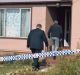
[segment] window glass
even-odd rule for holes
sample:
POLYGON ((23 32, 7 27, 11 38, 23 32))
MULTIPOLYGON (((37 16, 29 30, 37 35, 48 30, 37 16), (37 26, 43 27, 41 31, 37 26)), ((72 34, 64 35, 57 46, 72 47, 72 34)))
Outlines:
POLYGON ((25 9, 18 8, 14 8, 10 9, 12 8, 9 8, 5 9, 0 9, 0 36, 11 37, 27 37, 29 33, 30 29, 30 25, 31 23, 30 24, 31 20, 31 11, 28 7, 28 9, 24 8, 25 9))

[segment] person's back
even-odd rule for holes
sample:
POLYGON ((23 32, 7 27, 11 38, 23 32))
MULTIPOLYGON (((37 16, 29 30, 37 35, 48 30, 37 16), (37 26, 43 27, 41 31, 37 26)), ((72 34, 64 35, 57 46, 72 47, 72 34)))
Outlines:
POLYGON ((57 20, 55 20, 53 25, 49 28, 48 34, 48 38, 52 39, 53 43, 52 46, 52 50, 58 50, 59 44, 59 39, 61 38, 62 34, 62 29, 60 25, 59 25, 57 20))
POLYGON ((61 34, 62 34, 62 30, 60 25, 56 24, 52 25, 49 32, 48 35, 52 37, 56 37, 60 38, 61 34), (49 35, 50 32, 52 34, 49 35))
POLYGON ((30 40, 30 45, 29 43, 30 47, 30 48, 39 49, 43 49, 43 42, 46 42, 48 41, 45 41, 44 36, 44 31, 38 28, 33 30, 30 32, 30 38, 29 36, 30 40))
MULTIPOLYGON (((27 41, 27 47, 29 47, 31 49, 32 53, 40 53, 42 50, 44 45, 43 42, 45 43, 46 47, 48 47, 48 42, 45 34, 43 30, 41 30, 42 26, 43 25, 39 24, 35 27, 37 28, 33 30, 29 33, 27 41)), ((38 69, 39 69, 40 66, 38 62, 39 58, 33 58, 34 63, 33 64, 33 68, 38 69)))

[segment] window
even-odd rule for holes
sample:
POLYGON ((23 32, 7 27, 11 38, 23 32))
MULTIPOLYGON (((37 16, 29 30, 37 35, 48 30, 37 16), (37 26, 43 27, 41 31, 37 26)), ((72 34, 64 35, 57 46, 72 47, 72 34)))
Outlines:
POLYGON ((30 29, 31 21, 31 9, 29 8, 9 8, 5 9, 0 9, 0 36, 11 37, 27 37, 29 33, 30 29))

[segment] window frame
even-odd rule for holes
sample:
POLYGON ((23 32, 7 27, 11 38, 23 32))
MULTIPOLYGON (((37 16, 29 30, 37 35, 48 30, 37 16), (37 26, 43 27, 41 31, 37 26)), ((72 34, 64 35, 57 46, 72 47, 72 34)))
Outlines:
MULTIPOLYGON (((20 10, 20 17, 21 17, 21 11, 22 9, 29 9, 30 10, 30 29, 29 32, 30 32, 31 29, 31 16, 33 16, 31 15, 32 12, 31 12, 31 8, 0 8, 0 11, 2 9, 4 10, 4 35, 0 36, 0 38, 9 38, 9 39, 12 38, 12 39, 22 39, 22 38, 24 39, 28 37, 21 37, 20 35, 19 37, 8 37, 8 36, 6 36, 6 11, 7 9, 19 9, 20 10)), ((21 31, 21 21, 20 21, 20 31, 21 31)), ((20 33, 21 34, 21 32, 20 33)), ((20 19, 21 20, 21 19, 20 19)))

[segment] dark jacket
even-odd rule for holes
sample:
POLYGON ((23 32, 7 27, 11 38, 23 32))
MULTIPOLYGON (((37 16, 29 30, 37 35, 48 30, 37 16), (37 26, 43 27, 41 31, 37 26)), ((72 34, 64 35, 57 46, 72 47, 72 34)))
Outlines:
POLYGON ((45 34, 44 31, 38 28, 33 30, 29 33, 27 41, 27 47, 29 47, 35 49, 43 49, 43 44, 44 46, 43 42, 45 42, 45 44, 48 48, 48 42, 45 34))
POLYGON ((62 34, 62 30, 61 26, 57 24, 58 25, 55 24, 51 26, 48 32, 48 38, 52 37, 56 37, 61 38, 62 34))

